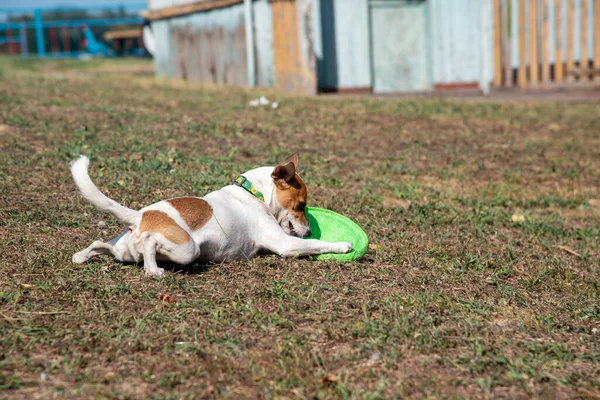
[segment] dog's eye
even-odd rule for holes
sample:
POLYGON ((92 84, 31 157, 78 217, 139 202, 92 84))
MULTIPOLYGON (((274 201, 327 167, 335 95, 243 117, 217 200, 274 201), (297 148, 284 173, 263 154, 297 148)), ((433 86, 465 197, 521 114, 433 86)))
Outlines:
POLYGON ((305 209, 306 205, 306 203, 304 202, 300 202, 298 205, 299 209, 303 211, 305 209))

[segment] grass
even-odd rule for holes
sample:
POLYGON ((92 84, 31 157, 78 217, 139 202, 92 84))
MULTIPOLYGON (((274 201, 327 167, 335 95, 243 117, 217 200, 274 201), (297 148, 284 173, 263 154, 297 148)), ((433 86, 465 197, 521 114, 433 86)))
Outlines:
POLYGON ((144 398, 375 398, 600 397, 599 303, 600 279, 600 166, 599 105, 594 103, 503 103, 430 99, 310 98, 276 94, 270 90, 225 88, 158 80, 147 76, 149 65, 141 61, 43 61, 0 58, 0 265, 0 387, 2 397, 40 399, 53 397, 144 398), (364 227, 372 245, 364 260, 345 263, 263 257, 248 261, 172 268, 162 279, 145 276, 140 267, 98 258, 84 265, 72 265, 70 256, 96 239, 107 240, 120 232, 119 224, 79 198, 68 171, 68 163, 81 153, 91 156, 91 177, 111 198, 135 208, 169 197, 204 194, 229 183, 239 172, 278 161, 295 151, 300 151, 302 175, 309 184, 310 204, 343 213, 364 227), (279 98, 280 109, 247 107, 248 101, 262 94, 279 98))

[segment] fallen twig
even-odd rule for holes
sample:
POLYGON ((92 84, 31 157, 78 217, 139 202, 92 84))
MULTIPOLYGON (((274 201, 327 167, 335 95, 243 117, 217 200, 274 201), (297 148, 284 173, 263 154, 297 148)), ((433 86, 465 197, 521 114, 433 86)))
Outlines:
POLYGON ((42 311, 18 311, 18 310, 14 312, 20 313, 31 314, 45 315, 60 314, 67 314, 71 312, 67 311, 50 311, 46 312, 42 311))
POLYGON ((560 245, 555 245, 551 247, 560 249, 568 253, 576 256, 580 258, 583 258, 583 256, 575 251, 571 249, 568 247, 560 245))

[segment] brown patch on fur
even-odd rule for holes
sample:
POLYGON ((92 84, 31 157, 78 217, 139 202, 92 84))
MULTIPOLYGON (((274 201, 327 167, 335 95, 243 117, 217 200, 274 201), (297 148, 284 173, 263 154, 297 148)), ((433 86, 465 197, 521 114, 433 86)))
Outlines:
POLYGON ((160 233, 168 240, 176 244, 183 244, 188 242, 191 238, 189 234, 182 228, 165 212, 157 210, 148 210, 143 213, 139 228, 139 233, 148 232, 160 233))
POLYGON ((295 174, 294 178, 288 182, 282 181, 276 181, 276 188, 275 195, 280 204, 289 211, 293 213, 299 223, 308 224, 308 222, 302 204, 306 206, 307 198, 307 188, 301 177, 297 174, 295 174))
POLYGON ((213 210, 209 203, 202 199, 193 197, 181 197, 183 198, 178 198, 167 200, 179 213, 181 217, 191 230, 195 231, 205 225, 211 218, 213 214, 213 210))

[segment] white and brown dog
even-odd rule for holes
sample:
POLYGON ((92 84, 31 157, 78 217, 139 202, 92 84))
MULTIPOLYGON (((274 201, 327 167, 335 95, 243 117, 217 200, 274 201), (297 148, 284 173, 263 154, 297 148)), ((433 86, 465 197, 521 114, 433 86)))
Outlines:
POLYGON ((352 244, 344 242, 329 242, 302 238, 310 235, 310 228, 305 213, 307 190, 305 183, 296 172, 298 165, 298 152, 275 167, 262 167, 251 170, 238 177, 233 184, 208 194, 204 198, 184 197, 161 201, 137 211, 127 208, 108 198, 94 185, 88 174, 89 158, 81 156, 71 164, 71 171, 75 182, 84 198, 101 210, 109 212, 126 225, 122 234, 108 242, 95 241, 88 248, 73 255, 73 262, 82 263, 97 255, 112 254, 117 260, 127 262, 143 262, 146 273, 162 276, 164 269, 158 267, 156 260, 169 261, 184 265, 194 261, 217 262, 252 258, 261 252, 277 254, 284 257, 329 253, 345 253, 351 250, 352 244))

